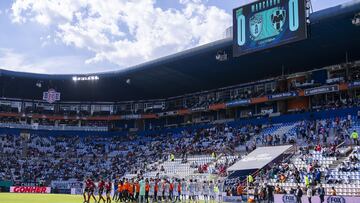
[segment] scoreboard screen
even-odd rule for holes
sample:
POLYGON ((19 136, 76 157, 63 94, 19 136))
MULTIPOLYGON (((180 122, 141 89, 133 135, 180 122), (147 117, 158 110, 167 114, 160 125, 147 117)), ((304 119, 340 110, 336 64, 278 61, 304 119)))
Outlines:
POLYGON ((305 39, 307 38, 305 0, 260 0, 233 10, 233 56, 235 57, 281 45, 305 39))

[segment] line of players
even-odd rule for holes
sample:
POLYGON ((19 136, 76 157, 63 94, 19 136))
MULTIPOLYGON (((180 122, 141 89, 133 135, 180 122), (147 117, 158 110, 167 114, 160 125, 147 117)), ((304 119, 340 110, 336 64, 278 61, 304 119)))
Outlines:
POLYGON ((202 196, 205 202, 215 202, 216 196, 218 196, 217 201, 222 203, 222 197, 223 185, 221 181, 216 182, 210 181, 205 181, 201 182, 195 179, 187 181, 184 179, 146 179, 140 178, 138 179, 124 179, 120 181, 115 181, 115 192, 113 198, 116 202, 147 202, 175 202, 179 201, 180 202, 186 201, 198 203, 200 199, 200 196, 202 196))
POLYGON ((84 199, 84 203, 90 203, 90 198, 92 197, 95 201, 95 203, 98 202, 100 203, 100 202, 102 199, 104 203, 111 203, 111 195, 112 183, 109 179, 105 182, 104 180, 100 179, 97 185, 99 200, 97 201, 97 200, 94 193, 95 193, 96 186, 94 182, 91 178, 87 178, 84 183, 85 188, 84 189, 83 195, 84 199), (105 191, 106 196, 106 200, 103 196, 103 195, 105 191))

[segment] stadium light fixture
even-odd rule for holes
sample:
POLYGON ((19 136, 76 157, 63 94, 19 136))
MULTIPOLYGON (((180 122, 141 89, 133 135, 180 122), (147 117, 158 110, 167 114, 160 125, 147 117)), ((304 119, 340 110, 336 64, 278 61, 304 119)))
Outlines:
POLYGON ((227 61, 228 60, 228 56, 226 52, 221 50, 219 51, 218 51, 215 57, 216 60, 221 61, 227 61))
POLYGON ((358 14, 355 14, 354 18, 352 20, 352 24, 356 26, 360 26, 360 13, 356 13, 358 14))
POLYGON ((95 81, 99 80, 99 76, 93 75, 91 76, 74 76, 73 75, 72 80, 76 82, 77 81, 95 81))
POLYGON ((42 87, 42 81, 37 81, 36 84, 37 87, 40 88, 42 87))

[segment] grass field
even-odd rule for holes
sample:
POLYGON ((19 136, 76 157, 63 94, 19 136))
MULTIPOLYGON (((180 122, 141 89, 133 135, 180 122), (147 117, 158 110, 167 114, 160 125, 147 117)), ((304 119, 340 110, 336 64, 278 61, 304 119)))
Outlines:
MULTIPOLYGON (((80 195, 73 195, 53 194, 30 194, 10 193, 0 193, 0 202, 3 203, 83 203, 83 197, 80 195)), ((95 202, 92 199, 91 203, 95 202)))
MULTIPOLYGON (((74 195, 54 194, 31 194, 11 193, 0 193, 0 203, 83 203, 83 196, 81 195, 74 195)), ((94 203, 94 202, 93 198, 90 202, 90 203, 94 203)), ((205 201, 200 201, 200 203, 202 203, 205 201)))

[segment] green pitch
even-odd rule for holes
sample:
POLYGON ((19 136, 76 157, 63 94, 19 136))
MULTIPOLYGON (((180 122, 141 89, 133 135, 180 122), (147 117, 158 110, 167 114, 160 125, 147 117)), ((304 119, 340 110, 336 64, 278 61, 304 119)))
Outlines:
MULTIPOLYGON (((83 203, 83 196, 81 195, 74 195, 54 194, 30 194, 10 193, 0 193, 0 203, 83 203)), ((91 199, 90 203, 94 203, 94 199, 91 199)), ((205 201, 200 201, 200 203, 202 203, 205 201)), ((112 203, 116 203, 114 202, 112 201, 112 203)))
MULTIPOLYGON (((0 193, 0 202, 3 203, 83 203, 83 197, 80 195, 73 195, 53 194, 29 194, 9 193, 0 193)), ((92 203, 95 201, 93 200, 90 202, 92 203)))

